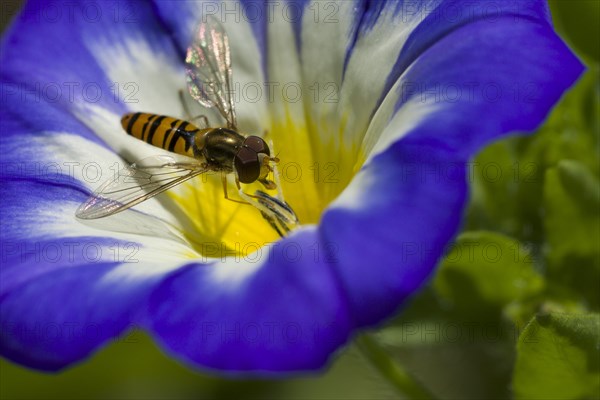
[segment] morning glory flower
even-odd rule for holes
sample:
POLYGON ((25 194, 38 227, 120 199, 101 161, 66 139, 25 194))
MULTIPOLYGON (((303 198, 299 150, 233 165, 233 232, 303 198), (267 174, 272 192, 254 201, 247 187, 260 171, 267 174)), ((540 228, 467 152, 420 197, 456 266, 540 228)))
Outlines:
MULTIPOLYGON (((582 66, 554 32, 546 1, 469 1, 465 0, 212 2, 158 1, 81 2, 29 1, 3 37, 1 54, 2 260, 0 287, 0 354, 18 363, 41 370, 57 370, 82 360, 108 342, 136 327, 148 331, 166 352, 191 366, 242 374, 320 369, 359 329, 377 326, 395 313, 430 277, 445 248, 459 229, 468 192, 467 162, 483 145, 510 132, 533 130, 582 71, 582 66), (117 215, 92 222, 75 219, 75 209, 122 165, 163 151, 126 135, 119 124, 122 114, 139 111, 184 117, 178 91, 185 88, 185 51, 200 20, 208 14, 220 20, 229 34, 239 129, 246 134, 267 135, 277 149, 284 197, 296 212, 302 224, 282 240, 256 209, 224 200, 218 176, 203 176, 117 215)), ((195 114, 206 113, 213 124, 223 123, 186 97, 195 114)))

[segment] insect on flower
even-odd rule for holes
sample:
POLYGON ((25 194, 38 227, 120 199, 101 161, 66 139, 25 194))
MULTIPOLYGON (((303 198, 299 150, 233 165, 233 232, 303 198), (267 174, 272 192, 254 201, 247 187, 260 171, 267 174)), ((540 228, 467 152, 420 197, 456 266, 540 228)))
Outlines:
MULTIPOLYGON (((208 171, 220 172, 225 198, 231 201, 252 205, 257 208, 274 229, 282 236, 298 223, 295 213, 283 199, 276 169, 279 158, 271 156, 271 149, 261 137, 243 135, 238 131, 235 110, 231 95, 232 70, 228 37, 222 25, 213 18, 208 18, 200 24, 193 42, 188 49, 186 60, 187 88, 194 99, 206 108, 215 108, 226 121, 226 127, 210 127, 207 117, 203 115, 191 119, 202 122, 197 125, 185 120, 157 114, 139 112, 125 114, 120 122, 128 134, 145 142, 177 154, 190 157, 183 160, 164 155, 151 156, 138 161, 122 171, 114 178, 103 183, 95 193, 77 209, 76 216, 81 219, 96 219, 112 215, 134 206, 192 178, 208 171), (268 190, 278 189, 277 199, 260 190, 254 195, 245 193, 239 183, 248 184, 259 181, 268 190), (235 181, 241 201, 228 196, 226 174, 235 173, 235 181), (274 173, 275 181, 267 179, 270 173, 274 173)), ((180 91, 181 100, 186 113, 190 115, 180 91)))

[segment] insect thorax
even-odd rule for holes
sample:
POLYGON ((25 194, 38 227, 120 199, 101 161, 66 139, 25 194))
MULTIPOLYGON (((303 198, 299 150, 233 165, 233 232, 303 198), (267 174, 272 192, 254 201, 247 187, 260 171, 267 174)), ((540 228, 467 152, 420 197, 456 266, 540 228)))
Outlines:
POLYGON ((208 131, 198 136, 195 144, 197 149, 209 165, 215 169, 230 171, 232 170, 233 162, 235 156, 246 138, 235 131, 225 128, 215 128, 208 131))

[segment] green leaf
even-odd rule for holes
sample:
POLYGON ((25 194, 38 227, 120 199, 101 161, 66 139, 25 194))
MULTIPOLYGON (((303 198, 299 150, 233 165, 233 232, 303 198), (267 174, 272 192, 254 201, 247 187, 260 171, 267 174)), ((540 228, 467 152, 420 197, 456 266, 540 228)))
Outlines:
POLYGON ((573 160, 561 160, 558 165, 558 172, 559 178, 565 191, 573 196, 573 198, 583 210, 592 212, 592 214, 600 211, 598 207, 600 204, 600 182, 584 165, 577 161, 573 160))
POLYGON ((600 397, 600 315, 596 314, 579 315, 567 314, 547 314, 537 316, 529 323, 520 336, 517 346, 517 357, 513 379, 513 390, 517 399, 576 399, 600 397))
POLYGON ((464 315, 476 315, 481 318, 496 317, 504 306, 512 302, 524 299, 540 292, 544 285, 543 278, 534 268, 534 262, 529 251, 517 241, 500 234, 484 231, 462 233, 452 250, 443 261, 434 281, 434 287, 438 294, 452 305, 456 310, 464 315))
POLYGON ((518 155, 515 145, 517 138, 510 138, 489 146, 481 152, 471 165, 469 173, 469 179, 471 183, 471 206, 468 213, 468 229, 485 229, 492 228, 496 231, 504 233, 510 236, 521 230, 519 214, 519 209, 522 205, 514 201, 518 194, 520 182, 519 176, 525 176, 527 182, 535 183, 535 178, 530 175, 536 171, 529 166, 520 166, 518 155))
POLYGON ((525 243, 532 243, 536 252, 544 242, 544 233, 542 207, 545 172, 549 168, 555 167, 562 159, 574 159, 580 161, 596 176, 600 176, 600 166, 598 162, 600 146, 600 126, 598 109, 600 108, 600 82, 597 68, 591 68, 563 98, 549 117, 544 126, 531 136, 514 136, 506 138, 487 147, 473 160, 469 175, 472 194, 467 214, 466 230, 492 230, 515 238, 525 243))
POLYGON ((556 166, 562 159, 575 159, 582 163, 592 171, 597 177, 600 173, 600 167, 598 160, 600 153, 600 127, 598 109, 600 105, 600 76, 597 68, 592 68, 579 81, 575 87, 566 94, 561 102, 555 109, 542 129, 535 135, 523 156, 539 164, 542 170, 556 166))
POLYGON ((548 244, 547 251, 548 279, 558 284, 575 288, 578 294, 594 309, 600 309, 600 294, 598 290, 598 283, 600 279, 600 213, 600 182, 582 163, 572 160, 563 160, 554 168, 550 168, 546 173, 544 197, 545 213, 545 231, 548 244))

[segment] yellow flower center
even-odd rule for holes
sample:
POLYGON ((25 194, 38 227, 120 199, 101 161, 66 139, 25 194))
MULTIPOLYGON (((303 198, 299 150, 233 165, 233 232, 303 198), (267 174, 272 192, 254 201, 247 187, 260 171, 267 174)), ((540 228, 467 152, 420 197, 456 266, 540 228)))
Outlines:
MULTIPOLYGON (((266 140, 272 140, 275 152, 280 159, 278 166, 283 194, 286 201, 295 211, 301 224, 317 224, 323 211, 341 192, 348 184, 360 166, 357 148, 345 148, 341 139, 341 128, 336 127, 339 131, 339 140, 324 143, 319 138, 317 128, 310 122, 294 121, 287 112, 285 118, 271 121, 266 140)), ((263 217, 258 209, 252 206, 236 203, 225 199, 219 173, 208 173, 184 184, 177 190, 167 191, 168 195, 175 200, 185 218, 184 233, 195 253, 189 256, 195 258, 199 256, 208 257, 246 256, 256 251, 263 246, 279 240, 280 236, 263 217)), ((242 185, 244 191, 251 195, 257 190, 262 190, 275 197, 277 191, 267 191, 259 182, 249 185, 242 185)), ((239 198, 236 188, 231 178, 228 187, 229 198, 239 198)))

